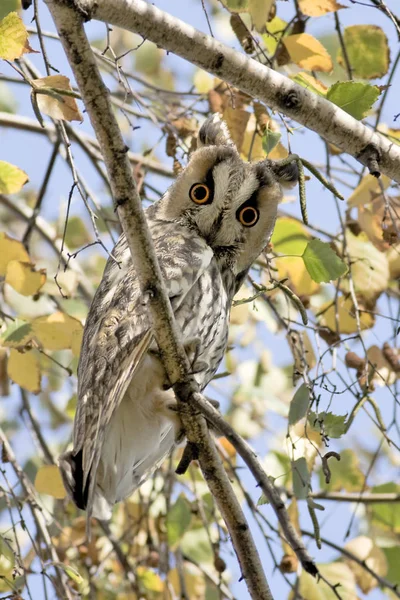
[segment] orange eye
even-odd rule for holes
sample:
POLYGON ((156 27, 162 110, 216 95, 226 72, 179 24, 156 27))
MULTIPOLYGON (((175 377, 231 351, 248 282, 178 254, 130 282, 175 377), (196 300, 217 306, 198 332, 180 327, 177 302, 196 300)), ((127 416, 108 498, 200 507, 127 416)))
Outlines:
POLYGON ((255 225, 259 218, 259 211, 254 207, 250 206, 246 206, 238 211, 237 217, 241 224, 247 227, 251 227, 255 225))
POLYGON ((205 204, 209 201, 211 195, 209 187, 205 184, 201 183, 198 183, 193 185, 190 189, 189 194, 190 199, 194 202, 200 205, 205 204))

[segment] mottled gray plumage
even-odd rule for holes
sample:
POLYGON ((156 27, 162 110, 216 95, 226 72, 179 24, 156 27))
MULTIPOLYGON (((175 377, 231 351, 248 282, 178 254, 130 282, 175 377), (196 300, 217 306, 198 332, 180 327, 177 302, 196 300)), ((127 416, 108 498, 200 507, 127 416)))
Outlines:
MULTIPOLYGON (((267 161, 247 163, 240 158, 223 122, 215 115, 205 122, 199 133, 199 148, 192 155, 188 165, 161 199, 145 212, 176 320, 198 384, 202 390, 215 374, 226 349, 231 302, 251 265, 268 242, 273 228, 282 191, 279 179, 287 184, 297 181, 297 168, 267 161)), ((73 450, 61 456, 60 466, 67 489, 78 506, 101 519, 108 518, 113 504, 129 496, 154 470, 171 450, 181 432, 180 422, 174 409, 176 402, 163 368, 149 323, 148 309, 143 300, 125 236, 121 236, 106 267, 86 322, 78 372, 78 405, 74 425, 73 450)))

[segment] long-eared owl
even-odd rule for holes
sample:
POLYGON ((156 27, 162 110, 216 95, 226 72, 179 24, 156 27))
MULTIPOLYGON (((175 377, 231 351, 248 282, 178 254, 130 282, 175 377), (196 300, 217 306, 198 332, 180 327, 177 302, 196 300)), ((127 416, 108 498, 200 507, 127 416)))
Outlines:
MULTIPOLYGON (((243 162, 230 138, 226 124, 213 114, 200 128, 197 148, 187 166, 159 201, 147 208, 146 216, 172 307, 194 375, 201 389, 205 388, 217 370, 226 350, 231 302, 252 264, 267 244, 273 229, 282 192, 281 185, 293 185, 297 180, 296 165, 284 165, 267 159, 256 163, 243 162)), ((174 394, 168 382, 159 354, 126 239, 122 234, 109 259, 89 312, 85 327, 78 371, 78 404, 74 424, 73 449, 60 457, 61 472, 68 491, 77 506, 100 519, 109 519, 113 504, 127 497, 147 479, 172 449, 181 431, 174 394)))

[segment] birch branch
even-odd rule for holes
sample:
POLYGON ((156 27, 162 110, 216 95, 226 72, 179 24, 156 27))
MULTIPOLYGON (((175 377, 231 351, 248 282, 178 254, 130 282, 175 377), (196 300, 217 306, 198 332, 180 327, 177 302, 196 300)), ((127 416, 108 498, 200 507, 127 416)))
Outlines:
POLYGON ((169 52, 174 53, 186 60, 224 80, 255 98, 264 102, 273 109, 281 112, 322 136, 326 140, 336 145, 367 167, 376 158, 381 172, 400 183, 400 147, 369 128, 324 98, 314 94, 282 75, 237 51, 230 48, 180 20, 160 10, 144 0, 76 0, 88 20, 94 18, 139 34, 169 52))
POLYGON ((148 305, 154 331, 166 372, 174 388, 180 407, 182 420, 188 439, 197 445, 201 469, 226 523, 251 597, 257 600, 271 600, 272 596, 264 574, 260 558, 249 528, 239 503, 234 493, 215 446, 210 436, 205 419, 189 407, 190 396, 196 388, 194 381, 189 375, 189 363, 183 348, 152 243, 151 237, 136 188, 125 145, 113 113, 107 88, 102 80, 82 24, 82 15, 62 0, 48 0, 47 4, 54 20, 60 37, 104 157, 116 208, 132 254, 143 296, 148 305))

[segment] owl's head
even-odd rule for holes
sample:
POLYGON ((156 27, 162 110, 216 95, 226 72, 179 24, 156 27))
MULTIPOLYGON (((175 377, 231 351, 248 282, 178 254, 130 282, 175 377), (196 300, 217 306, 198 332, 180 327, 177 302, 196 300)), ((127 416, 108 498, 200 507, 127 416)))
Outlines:
POLYGON ((198 137, 198 149, 193 153, 187 166, 167 192, 162 201, 162 211, 164 216, 190 228, 205 239, 214 252, 217 259, 234 272, 235 276, 247 271, 269 241, 275 222, 278 204, 282 197, 282 186, 292 186, 298 181, 298 172, 295 163, 283 166, 279 163, 268 159, 255 163, 250 163, 243 161, 229 135, 228 128, 218 115, 212 115, 204 123, 200 129, 198 137))

